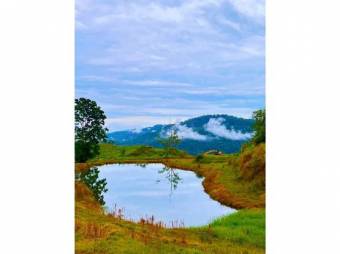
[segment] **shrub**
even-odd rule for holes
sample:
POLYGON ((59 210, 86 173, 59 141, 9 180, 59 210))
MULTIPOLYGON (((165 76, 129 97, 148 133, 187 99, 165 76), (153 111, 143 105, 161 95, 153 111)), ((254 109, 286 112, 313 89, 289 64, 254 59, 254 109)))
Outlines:
POLYGON ((246 180, 250 180, 254 181, 258 185, 264 187, 265 183, 265 144, 263 143, 254 147, 250 147, 244 150, 240 155, 240 167, 241 177, 246 180))
POLYGON ((195 157, 195 162, 197 163, 201 163, 203 161, 204 157, 204 155, 200 154, 195 157))
POLYGON ((253 113, 254 125, 253 127, 255 132, 252 140, 255 144, 259 144, 265 142, 266 131, 265 130, 265 109, 261 110, 258 110, 253 113))
POLYGON ((129 154, 129 156, 144 156, 153 155, 154 153, 153 148, 149 146, 141 146, 139 147, 134 151, 129 154))

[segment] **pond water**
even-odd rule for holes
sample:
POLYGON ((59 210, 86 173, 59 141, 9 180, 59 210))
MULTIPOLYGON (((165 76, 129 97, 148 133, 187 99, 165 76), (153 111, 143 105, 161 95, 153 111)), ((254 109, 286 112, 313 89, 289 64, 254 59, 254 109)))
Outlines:
POLYGON ((124 210, 123 214, 125 218, 137 221, 141 218, 154 216, 156 221, 161 221, 168 226, 174 225, 195 226, 205 225, 217 217, 235 212, 236 210, 226 206, 221 205, 216 201, 212 200, 204 190, 202 184, 203 178, 199 178, 194 172, 168 168, 161 164, 146 164, 142 165, 130 164, 113 164, 98 167, 100 178, 106 178, 108 191, 104 195, 105 205, 109 211, 114 209, 115 206, 124 210))

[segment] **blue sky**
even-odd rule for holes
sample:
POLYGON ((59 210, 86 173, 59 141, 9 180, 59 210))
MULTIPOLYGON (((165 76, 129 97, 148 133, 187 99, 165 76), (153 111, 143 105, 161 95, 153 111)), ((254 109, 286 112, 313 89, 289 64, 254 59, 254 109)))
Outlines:
POLYGON ((265 66, 265 43, 264 0, 258 0, 134 0, 76 0, 76 96, 93 99, 100 105, 107 115, 107 127, 111 130, 117 130, 147 127, 156 124, 173 123, 193 117, 208 114, 227 114, 249 118, 254 110, 264 107, 265 66))

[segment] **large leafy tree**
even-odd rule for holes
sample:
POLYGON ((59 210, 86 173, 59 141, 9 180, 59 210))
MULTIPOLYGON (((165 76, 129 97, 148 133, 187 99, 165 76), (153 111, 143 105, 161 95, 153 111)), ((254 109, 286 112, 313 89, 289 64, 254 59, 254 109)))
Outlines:
POLYGON ((255 133, 254 132, 253 141, 256 145, 257 144, 265 142, 266 131, 265 130, 265 109, 261 109, 254 112, 253 111, 254 127, 253 125, 254 129, 255 133))
POLYGON ((106 140, 106 132, 107 130, 104 126, 106 117, 103 110, 98 106, 96 102, 89 99, 84 98, 75 99, 75 157, 76 162, 84 162, 90 159, 99 154, 99 143, 106 140))

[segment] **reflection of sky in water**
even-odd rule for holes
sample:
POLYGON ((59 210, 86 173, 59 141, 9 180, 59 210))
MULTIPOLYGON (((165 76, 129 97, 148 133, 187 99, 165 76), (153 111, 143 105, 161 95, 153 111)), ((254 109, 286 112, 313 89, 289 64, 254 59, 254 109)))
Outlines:
POLYGON ((175 170, 181 179, 176 188, 171 195, 171 187, 165 173, 161 174, 157 172, 164 167, 162 164, 148 164, 145 168, 131 164, 125 164, 123 165, 107 165, 99 167, 100 171, 100 178, 106 178, 108 191, 103 195, 107 206, 110 210, 116 203, 118 208, 124 208, 124 217, 136 220, 142 217, 153 215, 158 222, 160 220, 168 224, 172 221, 183 221, 186 226, 197 226, 206 224, 216 217, 234 212, 234 209, 221 205, 216 201, 212 200, 204 191, 202 184, 202 179, 198 178, 192 171, 175 170))

